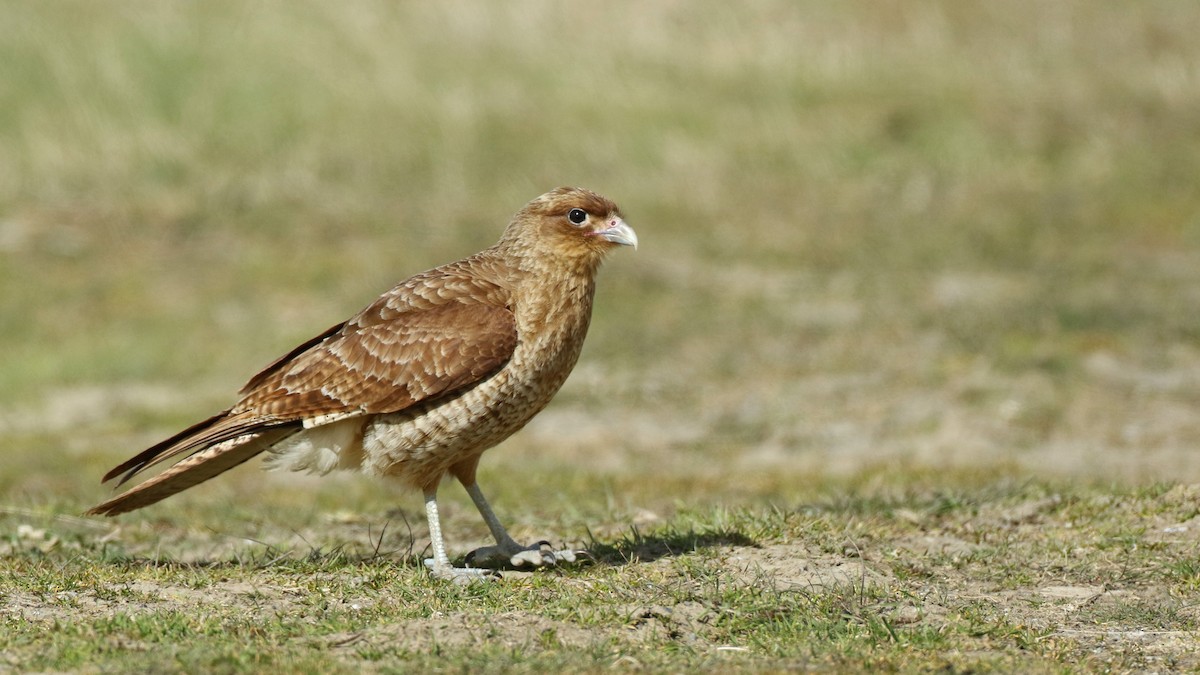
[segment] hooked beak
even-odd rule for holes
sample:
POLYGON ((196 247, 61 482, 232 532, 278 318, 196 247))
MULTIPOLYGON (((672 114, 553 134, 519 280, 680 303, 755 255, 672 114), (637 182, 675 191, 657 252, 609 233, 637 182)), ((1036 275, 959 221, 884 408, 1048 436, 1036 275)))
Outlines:
POLYGON ((620 245, 632 246, 636 251, 638 244, 638 239, 635 231, 620 218, 614 218, 608 221, 607 227, 603 229, 595 231, 594 234, 612 243, 620 245))

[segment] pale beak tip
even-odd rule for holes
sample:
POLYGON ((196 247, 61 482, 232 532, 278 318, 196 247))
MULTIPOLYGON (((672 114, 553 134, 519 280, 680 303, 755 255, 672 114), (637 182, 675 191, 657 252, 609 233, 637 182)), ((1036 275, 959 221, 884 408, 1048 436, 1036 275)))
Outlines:
POLYGON ((630 226, 620 219, 616 219, 609 227, 599 233, 601 237, 610 242, 620 245, 631 246, 636 250, 638 247, 638 238, 636 233, 630 226))

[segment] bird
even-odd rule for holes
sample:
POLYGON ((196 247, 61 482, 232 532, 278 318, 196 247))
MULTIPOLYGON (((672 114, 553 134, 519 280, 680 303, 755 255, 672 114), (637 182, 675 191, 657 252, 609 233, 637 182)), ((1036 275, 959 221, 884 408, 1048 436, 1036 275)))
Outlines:
POLYGON ((391 479, 423 493, 433 556, 423 561, 434 577, 459 581, 494 577, 497 565, 544 567, 575 560, 575 551, 554 551, 546 541, 524 547, 510 536, 479 488, 475 473, 482 454, 522 428, 549 403, 576 364, 590 323, 597 272, 607 253, 621 246, 637 247, 638 238, 614 202, 585 188, 559 187, 531 200, 513 216, 496 244, 473 255, 412 276, 387 291, 354 316, 309 339, 265 367, 243 386, 234 405, 149 447, 106 473, 101 483, 118 478, 117 488, 147 469, 174 460, 169 468, 88 510, 87 515, 113 516, 145 507, 216 476, 265 452, 265 469, 327 474, 340 468, 391 479), (438 485, 450 475, 466 489, 497 544, 469 553, 465 567, 454 567, 448 557, 437 504, 438 485))

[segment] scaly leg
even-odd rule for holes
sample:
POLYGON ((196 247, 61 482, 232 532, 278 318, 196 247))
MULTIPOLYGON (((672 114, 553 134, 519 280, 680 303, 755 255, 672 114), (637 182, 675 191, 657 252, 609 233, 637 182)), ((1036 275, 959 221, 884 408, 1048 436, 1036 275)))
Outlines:
POLYGON ((441 529, 440 520, 436 498, 436 488, 424 492, 426 514, 429 528, 433 557, 425 560, 424 564, 429 568, 434 577, 453 581, 457 583, 464 583, 477 579, 495 578, 495 573, 491 570, 471 567, 461 568, 456 568, 452 566, 447 554, 441 529))

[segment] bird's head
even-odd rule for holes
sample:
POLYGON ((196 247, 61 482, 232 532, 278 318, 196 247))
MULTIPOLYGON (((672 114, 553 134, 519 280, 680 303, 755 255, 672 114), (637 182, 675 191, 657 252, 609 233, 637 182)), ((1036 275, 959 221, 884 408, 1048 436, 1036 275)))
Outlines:
POLYGON ((544 262, 550 260, 594 268, 608 251, 618 246, 637 246, 638 240, 635 231, 625 223, 617 205, 604 197, 586 189, 571 187, 559 187, 532 200, 514 216, 501 241, 507 241, 525 252, 534 254, 544 262))

